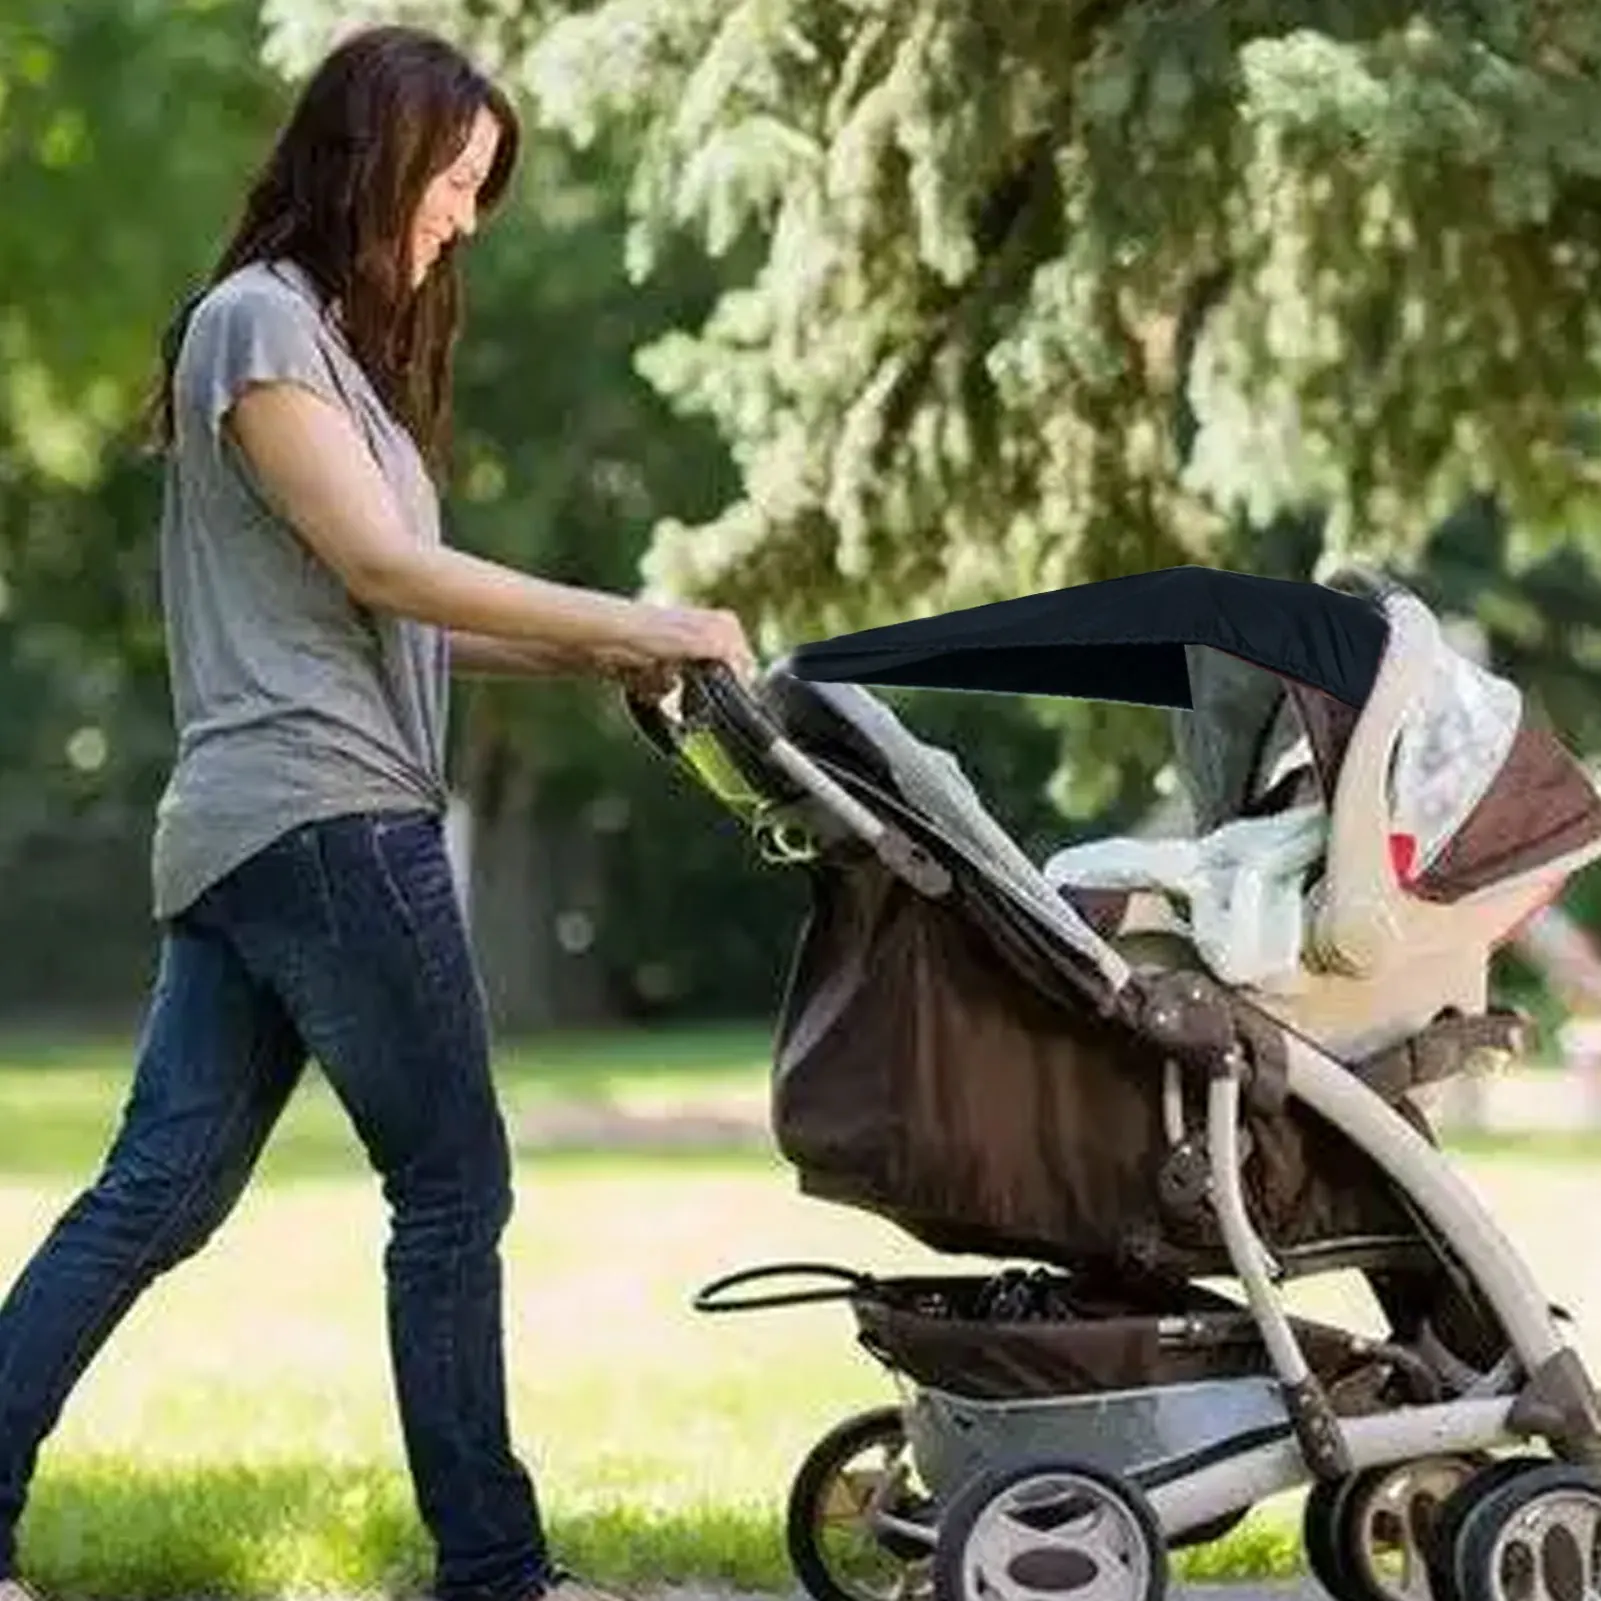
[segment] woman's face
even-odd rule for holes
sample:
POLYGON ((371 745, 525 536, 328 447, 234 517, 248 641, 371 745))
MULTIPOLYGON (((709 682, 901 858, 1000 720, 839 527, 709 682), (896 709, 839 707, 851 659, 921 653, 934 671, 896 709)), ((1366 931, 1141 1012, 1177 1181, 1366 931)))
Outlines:
POLYGON ((410 241, 413 287, 420 285, 444 248, 459 236, 469 236, 475 231, 478 194, 491 172, 501 134, 499 122, 489 110, 481 108, 476 114, 467 143, 455 160, 429 182, 415 214, 410 241))

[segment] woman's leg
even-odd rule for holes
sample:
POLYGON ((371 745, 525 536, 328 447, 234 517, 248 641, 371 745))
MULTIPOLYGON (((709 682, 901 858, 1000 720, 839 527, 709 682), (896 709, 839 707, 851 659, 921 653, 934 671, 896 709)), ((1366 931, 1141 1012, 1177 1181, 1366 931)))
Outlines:
POLYGON ((393 1220, 386 1262, 391 1350, 406 1448, 419 1508, 438 1551, 436 1590, 442 1601, 512 1601, 533 1595, 552 1579, 535 1491, 510 1442, 505 1377, 500 1239, 512 1207, 510 1153, 492 1082, 482 997, 439 826, 431 817, 344 818, 297 831, 230 880, 213 911, 258 978, 274 986, 351 1117, 385 1189, 393 1220))
POLYGON ((64 1213, 0 1307, 0 1578, 13 1571, 16 1532, 41 1444, 53 1428, 75 1383, 148 1283, 200 1248, 233 1208, 304 1066, 304 1050, 280 1003, 252 981, 226 944, 179 926, 166 938, 123 1121, 99 1177, 64 1213))

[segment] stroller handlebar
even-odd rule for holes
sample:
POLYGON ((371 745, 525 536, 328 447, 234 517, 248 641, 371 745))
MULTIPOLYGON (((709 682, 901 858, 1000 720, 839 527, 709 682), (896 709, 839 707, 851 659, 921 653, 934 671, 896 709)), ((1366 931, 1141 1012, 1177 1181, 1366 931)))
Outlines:
POLYGON ((686 664, 677 692, 678 707, 670 712, 665 702, 652 703, 628 696, 628 711, 642 734, 667 760, 683 759, 686 742, 697 729, 714 728, 720 744, 737 746, 743 758, 780 773, 783 782, 810 796, 842 826, 868 844, 891 871, 924 894, 937 897, 950 892, 950 870, 898 828, 889 825, 791 742, 782 728, 731 670, 721 663, 686 664))
POLYGON ((624 692, 626 709, 641 735, 666 758, 673 759, 680 753, 686 720, 702 708, 714 709, 718 719, 764 756, 781 737, 780 730, 762 710, 747 686, 722 662, 685 663, 676 694, 685 715, 674 715, 667 710, 667 702, 624 692))

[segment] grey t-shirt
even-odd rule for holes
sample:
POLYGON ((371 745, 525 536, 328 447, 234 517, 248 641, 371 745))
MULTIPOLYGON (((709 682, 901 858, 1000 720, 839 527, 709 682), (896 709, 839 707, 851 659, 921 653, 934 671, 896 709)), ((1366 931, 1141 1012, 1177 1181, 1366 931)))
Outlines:
POLYGON ((162 592, 179 751, 157 814, 152 864, 155 916, 174 917, 220 878, 294 826, 356 811, 445 808, 444 752, 449 664, 445 631, 362 608, 290 525, 271 510, 222 422, 231 406, 250 384, 291 381, 345 408, 353 416, 417 541, 441 540, 438 498, 420 452, 366 377, 302 271, 290 262, 249 264, 210 290, 194 309, 174 374, 175 435, 167 470, 160 542, 162 592))

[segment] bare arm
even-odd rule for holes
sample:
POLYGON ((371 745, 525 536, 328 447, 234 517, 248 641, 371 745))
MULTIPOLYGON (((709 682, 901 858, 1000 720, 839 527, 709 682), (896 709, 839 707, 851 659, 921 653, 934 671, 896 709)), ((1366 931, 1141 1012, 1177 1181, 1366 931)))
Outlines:
POLYGON ((549 582, 456 549, 420 546, 405 529, 387 485, 352 422, 337 406, 292 383, 272 383, 248 389, 232 407, 227 424, 269 501, 362 604, 474 636, 538 646, 582 662, 592 656, 649 661, 721 660, 747 675, 754 665, 741 628, 729 614, 651 605, 599 591, 549 582))
POLYGON ((658 702, 672 690, 675 677, 674 665, 670 660, 644 658, 636 650, 580 652, 543 644, 504 640, 490 636, 452 631, 450 638, 452 673, 464 677, 571 677, 598 676, 610 681, 631 696, 658 702))
POLYGON ((521 642, 452 629, 450 639, 452 672, 466 676, 556 677, 582 674, 592 669, 594 659, 585 653, 564 650, 538 643, 521 642))

